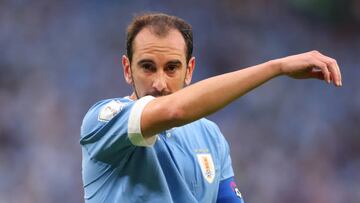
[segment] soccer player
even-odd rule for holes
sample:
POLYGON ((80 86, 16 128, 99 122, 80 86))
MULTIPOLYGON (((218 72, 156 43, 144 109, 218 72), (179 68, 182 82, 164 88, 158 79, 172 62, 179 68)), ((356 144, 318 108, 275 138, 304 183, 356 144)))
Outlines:
POLYGON ((310 78, 324 79, 327 83, 333 82, 337 86, 342 86, 340 70, 335 60, 315 51, 273 60, 255 66, 213 77, 190 85, 195 65, 195 59, 192 55, 193 46, 191 26, 177 17, 159 13, 136 16, 127 31, 127 54, 121 58, 126 82, 133 86, 133 93, 128 97, 108 99, 97 103, 85 115, 81 129, 81 136, 84 197, 86 202, 166 202, 188 203, 199 202, 244 202, 235 182, 228 145, 216 124, 204 118, 206 116, 217 111, 256 87, 277 76, 284 75, 299 79, 310 78))

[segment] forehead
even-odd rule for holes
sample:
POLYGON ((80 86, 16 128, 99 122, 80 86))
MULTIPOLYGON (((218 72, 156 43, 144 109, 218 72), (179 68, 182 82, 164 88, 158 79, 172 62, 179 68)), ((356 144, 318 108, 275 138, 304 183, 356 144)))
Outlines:
POLYGON ((183 37, 180 32, 174 29, 169 30, 166 36, 158 36, 152 33, 149 28, 145 28, 140 31, 134 40, 134 58, 150 56, 149 57, 156 55, 157 56, 169 56, 185 58, 185 52, 186 48, 185 41, 183 37))

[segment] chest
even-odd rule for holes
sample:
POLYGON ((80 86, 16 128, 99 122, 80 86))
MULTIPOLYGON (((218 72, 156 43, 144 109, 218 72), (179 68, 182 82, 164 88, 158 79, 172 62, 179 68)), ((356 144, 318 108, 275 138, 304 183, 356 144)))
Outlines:
POLYGON ((221 158, 219 152, 216 150, 218 142, 216 140, 216 135, 214 135, 209 132, 196 130, 186 130, 174 128, 174 129, 166 131, 160 134, 155 145, 156 153, 159 161, 162 167, 170 177, 179 177, 187 184, 189 189, 196 195, 204 195, 205 192, 214 192, 217 190, 219 182, 221 163, 221 158))

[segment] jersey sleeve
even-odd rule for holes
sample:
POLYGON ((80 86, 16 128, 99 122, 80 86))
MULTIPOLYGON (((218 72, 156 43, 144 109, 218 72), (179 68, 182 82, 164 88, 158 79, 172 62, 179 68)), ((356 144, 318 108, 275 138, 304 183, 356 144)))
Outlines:
POLYGON ((231 158, 230 153, 229 145, 225 138, 218 127, 217 126, 217 130, 220 135, 219 138, 220 139, 218 148, 220 149, 220 153, 221 167, 220 181, 227 179, 234 176, 234 172, 233 171, 231 158))
POLYGON ((150 96, 146 96, 136 101, 124 101, 124 99, 112 99, 99 102, 92 107, 85 116, 81 128, 81 132, 80 143, 87 152, 91 158, 107 163, 114 163, 121 159, 121 155, 127 151, 132 149, 135 147, 151 147, 156 141, 156 135, 146 139, 142 136, 140 122, 143 109, 154 97, 150 96))
POLYGON ((235 182, 234 177, 230 177, 230 178, 225 179, 220 182, 217 200, 216 203, 244 203, 244 201, 240 192, 235 182))

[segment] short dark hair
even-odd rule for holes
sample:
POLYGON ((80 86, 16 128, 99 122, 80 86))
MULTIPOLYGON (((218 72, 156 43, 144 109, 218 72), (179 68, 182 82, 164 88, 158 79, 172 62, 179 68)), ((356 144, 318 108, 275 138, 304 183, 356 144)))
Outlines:
POLYGON ((128 26, 127 31, 126 47, 127 55, 131 63, 133 52, 133 42, 138 33, 144 28, 149 27, 154 34, 161 37, 166 36, 171 29, 175 29, 179 31, 183 37, 186 45, 186 59, 188 63, 192 55, 193 49, 193 38, 192 29, 191 25, 186 22, 180 18, 162 13, 148 13, 150 14, 145 14, 134 17, 134 18, 130 25, 128 26))

